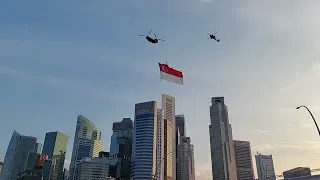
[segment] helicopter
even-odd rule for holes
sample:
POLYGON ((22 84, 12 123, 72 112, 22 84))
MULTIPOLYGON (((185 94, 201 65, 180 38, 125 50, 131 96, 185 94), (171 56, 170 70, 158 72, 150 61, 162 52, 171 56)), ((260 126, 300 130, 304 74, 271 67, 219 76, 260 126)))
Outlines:
POLYGON ((221 40, 219 39, 214 35, 218 32, 217 30, 217 32, 213 34, 207 33, 209 36, 208 40, 209 39, 213 39, 217 41, 218 42, 221 40))
POLYGON ((158 40, 164 41, 166 40, 160 39, 159 40, 154 32, 154 34, 155 38, 151 38, 149 35, 149 34, 153 31, 151 30, 148 34, 148 35, 139 35, 139 36, 143 36, 150 42, 154 44, 158 43, 160 41, 158 40))

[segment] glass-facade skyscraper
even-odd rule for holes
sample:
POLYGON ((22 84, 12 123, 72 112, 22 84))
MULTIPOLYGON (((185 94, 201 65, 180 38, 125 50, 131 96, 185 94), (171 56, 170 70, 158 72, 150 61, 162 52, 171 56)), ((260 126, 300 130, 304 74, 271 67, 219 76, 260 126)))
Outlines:
POLYGON ((228 180, 238 180, 237 176, 235 156, 232 133, 231 124, 229 124, 228 109, 224 102, 224 97, 212 97, 211 101, 212 105, 210 107, 210 116, 211 122, 209 126, 210 144, 211 150, 211 154, 212 172, 213 180, 219 180, 223 179, 228 180))
POLYGON ((59 180, 63 178, 63 173, 65 157, 65 154, 67 150, 68 138, 68 136, 60 132, 48 132, 46 134, 43 148, 42 153, 48 155, 49 161, 46 162, 43 168, 43 180, 59 180))
POLYGON ((102 151, 102 147, 101 134, 100 130, 89 120, 85 117, 81 115, 79 115, 77 119, 77 123, 76 130, 74 138, 74 141, 72 154, 70 168, 70 172, 69 179, 72 180, 77 180, 76 173, 77 175, 76 170, 78 165, 83 158, 88 157, 94 158, 99 156, 99 152, 102 151))
POLYGON ((152 179, 152 176, 156 174, 157 158, 157 140, 158 136, 157 135, 157 102, 153 101, 148 102, 140 103, 135 105, 135 117, 134 126, 133 141, 132 166, 133 180, 141 180, 152 179))
POLYGON ((117 122, 113 123, 113 134, 111 137, 110 152, 110 156, 111 156, 115 157, 110 161, 110 165, 111 169, 110 174, 112 177, 124 179, 130 179, 131 173, 131 160, 132 148, 133 126, 133 121, 129 118, 123 118, 122 122, 117 122))
POLYGON ((29 136, 24 136, 19 134, 18 132, 14 131, 11 138, 5 157, 2 172, 0 176, 0 180, 17 180, 18 176, 18 174, 24 171, 25 169, 28 158, 29 153, 31 153, 35 152, 37 138, 29 136))

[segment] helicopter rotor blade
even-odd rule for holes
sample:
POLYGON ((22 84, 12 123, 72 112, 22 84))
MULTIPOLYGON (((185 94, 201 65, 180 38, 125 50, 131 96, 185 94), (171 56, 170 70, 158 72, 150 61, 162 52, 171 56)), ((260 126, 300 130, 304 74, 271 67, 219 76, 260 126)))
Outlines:
POLYGON ((166 40, 160 39, 157 40, 165 41, 166 40))
POLYGON ((151 29, 147 36, 153 31, 151 29))
POLYGON ((144 36, 145 37, 147 35, 137 35, 140 36, 144 36))
POLYGON ((218 33, 218 30, 217 32, 212 35, 214 35, 218 33))
POLYGON ((156 34, 154 33, 155 38, 157 38, 156 34))

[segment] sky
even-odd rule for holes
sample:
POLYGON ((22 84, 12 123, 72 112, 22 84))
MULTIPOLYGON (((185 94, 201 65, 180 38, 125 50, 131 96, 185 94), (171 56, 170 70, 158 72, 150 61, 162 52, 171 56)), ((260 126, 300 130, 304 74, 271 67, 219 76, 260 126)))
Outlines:
POLYGON ((77 115, 82 114, 96 124, 101 130, 104 143, 104 150, 108 151, 112 132, 112 123, 126 117, 134 118, 134 103, 156 100, 160 102, 162 93, 176 97, 176 114, 185 114, 187 134, 194 145, 195 155, 196 179, 211 180, 211 170, 209 136, 209 108, 212 96, 224 96, 228 111, 234 139, 250 141, 253 155, 257 152, 273 155, 276 174, 298 166, 307 166, 313 168, 320 168, 320 149, 319 136, 310 116, 305 109, 298 110, 294 109, 301 104, 308 106, 316 118, 320 116, 320 59, 320 25, 318 20, 320 4, 319 0, 270 0, 266 1, 240 0, 173 0, 151 1, 142 0, 128 1, 88 1, 82 0, 66 1, 58 0, 50 2, 37 0, 21 1, 0 0, 0 160, 3 160, 13 131, 17 131, 23 135, 35 136, 42 144, 46 132, 61 131, 69 136, 67 160, 70 160, 77 115), (160 80, 158 62, 164 63, 184 73, 184 85, 182 86, 160 80), (151 44, 137 35, 148 33, 151 29, 166 42, 151 44), (217 42, 207 39, 207 34, 216 32, 221 41, 217 42))

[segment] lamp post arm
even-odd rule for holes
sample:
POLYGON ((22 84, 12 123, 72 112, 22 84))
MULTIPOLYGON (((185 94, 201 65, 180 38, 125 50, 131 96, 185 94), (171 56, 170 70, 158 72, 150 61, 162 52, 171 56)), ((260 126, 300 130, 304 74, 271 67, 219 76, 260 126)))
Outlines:
POLYGON ((318 131, 320 137, 320 131, 317 123, 313 115, 309 109, 309 108, 303 105, 302 107, 306 108, 310 114, 315 124, 318 131))

